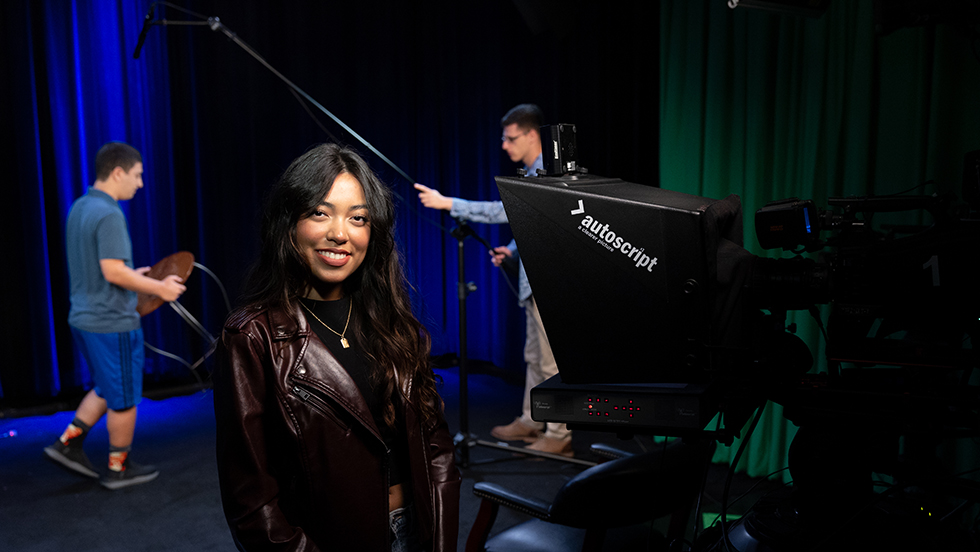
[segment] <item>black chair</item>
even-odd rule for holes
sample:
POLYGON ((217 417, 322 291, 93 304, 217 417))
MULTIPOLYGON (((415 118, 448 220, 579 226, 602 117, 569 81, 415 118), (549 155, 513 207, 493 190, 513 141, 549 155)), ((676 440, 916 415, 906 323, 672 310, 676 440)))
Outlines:
MULTIPOLYGON (((641 545, 649 549, 666 549, 667 543, 684 536, 692 506, 699 491, 705 470, 715 447, 715 441, 677 441, 650 452, 626 456, 600 464, 583 471, 562 486, 550 502, 526 496, 492 483, 480 482, 474 486, 474 494, 483 499, 466 544, 466 552, 556 552, 567 551, 598 552, 602 550, 608 529, 636 526, 631 535, 651 543, 650 534, 660 543, 641 545), (488 539, 501 504, 535 518, 503 531, 488 539), (642 525, 667 515, 671 516, 666 538, 642 525)), ((595 451, 609 456, 611 450, 607 448, 595 451)))

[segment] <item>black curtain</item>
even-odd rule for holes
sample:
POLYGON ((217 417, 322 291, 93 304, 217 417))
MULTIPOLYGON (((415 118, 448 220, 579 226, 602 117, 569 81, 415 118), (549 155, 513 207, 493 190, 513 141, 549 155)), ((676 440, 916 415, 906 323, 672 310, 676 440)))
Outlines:
MULTIPOLYGON (((128 141, 144 152, 146 188, 126 205, 137 265, 149 265, 175 250, 187 250, 218 276, 233 299, 257 248, 257 219, 265 192, 291 160, 316 143, 335 140, 355 146, 398 195, 398 235, 419 316, 434 335, 434 355, 458 351, 456 241, 445 232, 453 220, 419 205, 411 183, 314 106, 298 100, 277 77, 226 36, 205 26, 154 25, 138 60, 131 57, 149 2, 125 0, 16 1, 1 5, 0 101, 4 114, 2 159, 11 176, 2 218, 4 278, 0 403, 12 404, 78 395, 87 383, 87 371, 73 350, 67 325, 68 291, 63 232, 68 205, 94 180, 90 167, 96 147, 108 140, 128 141)), ((499 150, 500 116, 513 105, 530 101, 543 107, 548 123, 577 123, 580 163, 595 173, 656 186, 658 176, 659 15, 637 3, 617 7, 585 1, 345 2, 203 0, 156 4, 154 19, 172 22, 199 20, 173 6, 219 20, 274 67, 390 159, 412 179, 467 199, 498 199, 493 177, 517 169, 499 150)), ((472 239, 466 243, 466 275, 479 289, 468 297, 469 356, 521 372, 524 316, 503 274, 491 267, 484 249, 472 239)), ((165 306, 143 320, 148 342, 191 361, 204 354, 208 344, 165 306)), ((217 284, 198 270, 181 302, 216 336, 227 311, 217 284)), ((147 387, 193 381, 186 368, 168 358, 148 352, 147 387)), ((475 226, 493 246, 511 239, 507 226, 475 226)))

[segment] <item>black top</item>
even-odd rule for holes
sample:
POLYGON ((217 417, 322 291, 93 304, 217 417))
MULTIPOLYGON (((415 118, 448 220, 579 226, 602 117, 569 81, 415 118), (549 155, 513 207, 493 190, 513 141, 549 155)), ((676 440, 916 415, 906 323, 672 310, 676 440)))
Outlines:
MULTIPOLYGON (((350 306, 350 297, 333 301, 318 301, 304 298, 299 300, 313 312, 315 316, 306 316, 311 328, 352 378, 364 399, 375 421, 388 452, 389 486, 410 482, 407 442, 404 421, 400 416, 396 419, 394 428, 385 424, 383 407, 372 382, 370 365, 353 339, 350 330, 356 315, 351 313, 351 323, 344 332, 350 306), (345 335, 350 348, 343 348, 340 336, 326 328, 324 324, 345 335)), ((397 393, 392 400, 400 400, 397 393)), ((308 315, 309 311, 304 310, 304 314, 308 315)))

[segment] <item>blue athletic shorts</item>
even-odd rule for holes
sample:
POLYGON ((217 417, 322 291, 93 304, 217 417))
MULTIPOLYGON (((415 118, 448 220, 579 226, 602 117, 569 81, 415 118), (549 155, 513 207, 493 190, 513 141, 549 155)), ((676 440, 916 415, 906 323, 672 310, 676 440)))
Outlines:
POLYGON ((93 333, 70 327, 76 344, 88 365, 95 383, 95 392, 106 401, 108 408, 114 410, 123 410, 136 405, 141 401, 144 358, 144 342, 142 328, 128 332, 114 333, 93 333))

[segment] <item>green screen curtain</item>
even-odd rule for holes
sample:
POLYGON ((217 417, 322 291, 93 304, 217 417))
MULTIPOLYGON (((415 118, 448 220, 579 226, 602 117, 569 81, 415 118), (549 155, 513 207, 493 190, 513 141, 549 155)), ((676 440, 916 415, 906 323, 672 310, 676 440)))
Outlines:
MULTIPOLYGON (((915 194, 954 192, 960 197, 964 154, 980 148, 980 65, 969 38, 953 26, 901 28, 882 35, 876 34, 872 0, 834 1, 820 18, 808 18, 748 8, 730 9, 724 0, 665 0, 661 1, 661 95, 660 184, 662 188, 715 198, 736 194, 743 200, 745 248, 754 254, 777 257, 790 255, 759 248, 753 225, 755 211, 772 200, 794 197, 813 199, 818 207, 826 207, 828 197, 893 194, 924 184, 915 194)), ((787 465, 787 451, 797 428, 783 418, 781 407, 770 402, 740 461, 738 469, 752 476, 764 476, 787 465)), ((797 334, 808 344, 816 359, 814 371, 826 371, 823 337, 808 312, 791 312, 787 322, 797 324, 797 334)), ((875 224, 922 224, 931 220, 920 211, 875 216, 875 224)), ((739 440, 729 447, 720 447, 713 460, 729 463, 738 448, 739 440)))

